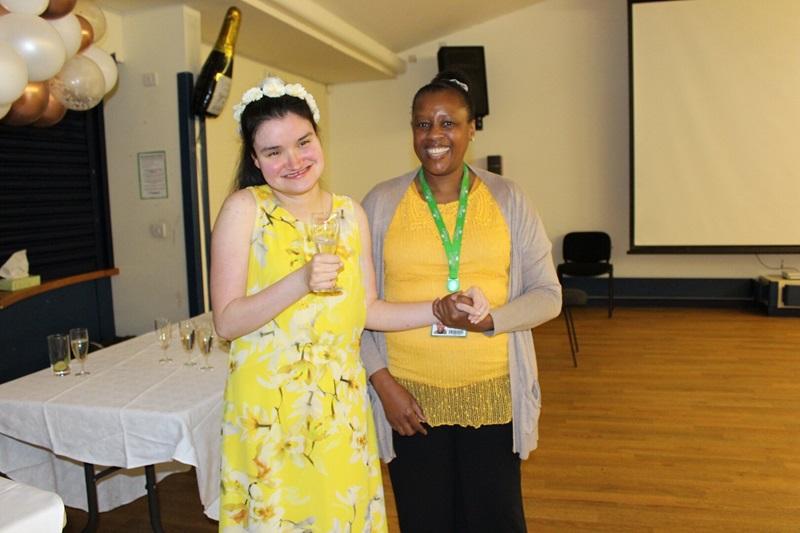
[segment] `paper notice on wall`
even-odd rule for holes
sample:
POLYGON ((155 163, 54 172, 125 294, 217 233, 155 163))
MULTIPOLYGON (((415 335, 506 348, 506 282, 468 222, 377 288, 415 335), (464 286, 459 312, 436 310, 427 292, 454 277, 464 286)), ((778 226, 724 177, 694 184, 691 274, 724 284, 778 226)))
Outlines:
POLYGON ((168 197, 166 161, 166 155, 164 151, 155 151, 151 152, 142 152, 138 153, 138 162, 140 189, 140 197, 143 199, 163 199, 168 197))

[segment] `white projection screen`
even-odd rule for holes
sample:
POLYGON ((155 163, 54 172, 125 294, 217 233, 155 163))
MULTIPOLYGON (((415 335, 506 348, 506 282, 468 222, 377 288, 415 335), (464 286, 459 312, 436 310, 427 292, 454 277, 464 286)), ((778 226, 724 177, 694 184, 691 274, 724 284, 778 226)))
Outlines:
POLYGON ((631 118, 631 253, 800 253, 800 0, 705 0, 633 1, 629 3, 631 118))

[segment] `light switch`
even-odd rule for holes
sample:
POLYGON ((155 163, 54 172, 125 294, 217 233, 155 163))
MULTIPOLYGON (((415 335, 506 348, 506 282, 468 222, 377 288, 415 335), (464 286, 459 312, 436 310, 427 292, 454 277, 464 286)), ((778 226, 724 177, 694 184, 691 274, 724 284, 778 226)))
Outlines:
POLYGON ((150 232, 153 237, 159 239, 164 239, 168 238, 170 229, 168 222, 158 222, 150 225, 150 232))
POLYGON ((148 72, 142 74, 142 82, 143 86, 148 87, 153 87, 158 86, 159 81, 158 78, 158 74, 155 72, 148 72))

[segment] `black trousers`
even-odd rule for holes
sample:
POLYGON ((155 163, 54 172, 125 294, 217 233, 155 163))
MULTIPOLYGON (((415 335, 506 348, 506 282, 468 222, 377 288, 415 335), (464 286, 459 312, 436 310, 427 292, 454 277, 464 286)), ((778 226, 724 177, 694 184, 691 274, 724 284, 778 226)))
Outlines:
POLYGON ((526 531, 521 492, 520 458, 512 450, 512 427, 510 423, 472 428, 457 426, 426 427, 428 435, 401 436, 394 431, 393 440, 397 457, 388 465, 402 533, 517 533, 526 531))

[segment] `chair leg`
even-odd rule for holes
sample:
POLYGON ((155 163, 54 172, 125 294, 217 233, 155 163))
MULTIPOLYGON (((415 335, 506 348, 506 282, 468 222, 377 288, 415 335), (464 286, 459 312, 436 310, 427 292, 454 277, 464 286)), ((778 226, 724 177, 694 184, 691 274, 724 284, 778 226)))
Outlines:
POLYGON ((570 325, 571 327, 573 344, 575 348, 575 352, 578 353, 580 350, 576 332, 574 318, 570 309, 569 314, 570 325))
POLYGON ((564 305, 562 310, 564 315, 568 335, 573 363, 573 367, 578 367, 577 363, 576 354, 579 350, 574 324, 569 306, 564 305))
POLYGON ((570 346, 571 351, 574 352, 574 345, 573 341, 571 325, 570 320, 569 310, 566 306, 562 306, 562 313, 564 317, 566 329, 570 346))
POLYGON ((613 313, 614 303, 614 284, 613 271, 609 273, 608 288, 608 317, 611 318, 613 313))

